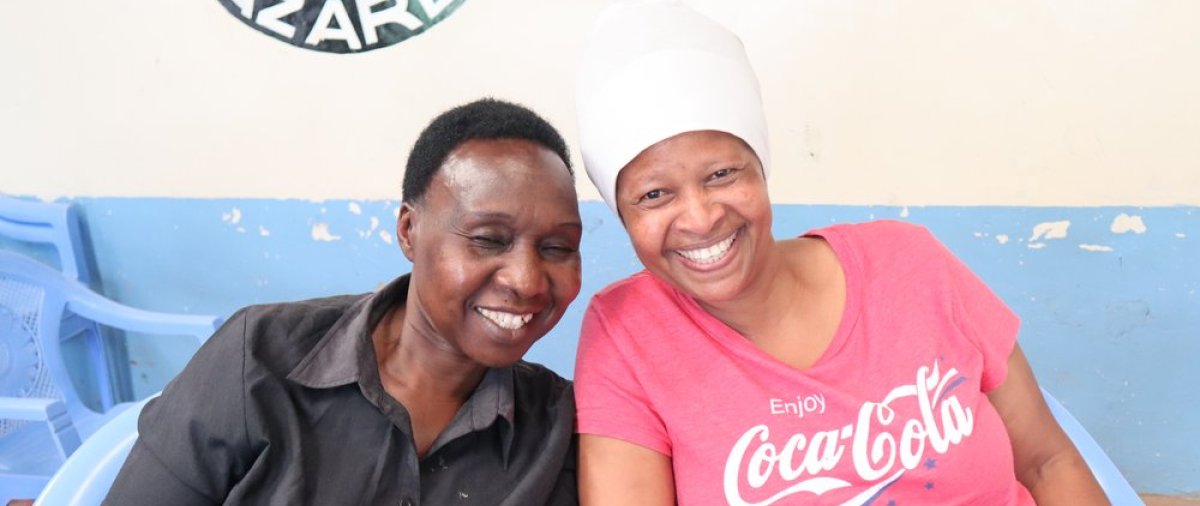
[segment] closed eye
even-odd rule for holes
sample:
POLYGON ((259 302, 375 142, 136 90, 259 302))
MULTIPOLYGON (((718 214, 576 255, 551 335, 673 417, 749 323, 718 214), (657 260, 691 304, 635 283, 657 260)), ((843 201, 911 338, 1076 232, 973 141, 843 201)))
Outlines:
POLYGON ((551 244, 543 247, 543 254, 549 258, 565 258, 574 255, 578 249, 565 244, 551 244))
POLYGON ((499 237, 477 235, 468 237, 473 245, 489 249, 504 249, 507 245, 507 241, 499 237))

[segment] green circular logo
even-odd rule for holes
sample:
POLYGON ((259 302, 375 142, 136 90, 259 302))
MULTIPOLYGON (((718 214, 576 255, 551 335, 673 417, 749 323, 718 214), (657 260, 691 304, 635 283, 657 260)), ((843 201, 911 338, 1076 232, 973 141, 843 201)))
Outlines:
POLYGON ((218 0, 228 11, 243 22, 261 32, 292 45, 311 50, 334 53, 358 53, 392 45, 420 34, 450 16, 464 0, 218 0))

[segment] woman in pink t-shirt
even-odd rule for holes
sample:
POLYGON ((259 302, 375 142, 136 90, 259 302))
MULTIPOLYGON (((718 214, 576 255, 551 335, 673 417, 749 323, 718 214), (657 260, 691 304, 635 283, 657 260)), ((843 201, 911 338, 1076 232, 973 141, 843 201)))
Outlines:
POLYGON ((775 240, 767 188, 767 138, 757 83, 737 37, 697 13, 675 4, 659 2, 611 6, 599 20, 579 75, 578 110, 584 160, 589 176, 624 224, 645 271, 611 285, 594 297, 585 316, 576 373, 580 451, 580 493, 583 504, 732 504, 737 506, 788 504, 1105 504, 1104 494, 1046 406, 1028 364, 1016 342, 1018 319, 988 288, 921 227, 895 222, 833 226, 787 240, 775 240))

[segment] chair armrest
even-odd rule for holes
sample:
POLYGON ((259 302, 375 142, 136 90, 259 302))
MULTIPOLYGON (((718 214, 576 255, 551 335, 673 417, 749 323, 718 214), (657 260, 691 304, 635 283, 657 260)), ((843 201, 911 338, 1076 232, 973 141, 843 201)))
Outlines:
POLYGON ((34 504, 50 506, 76 506, 100 504, 110 488, 138 437, 137 426, 138 417, 148 399, 140 402, 120 414, 99 428, 64 464, 49 481, 34 504))
POLYGON ((199 343, 206 341, 221 323, 222 319, 214 316, 165 313, 138 309, 118 303, 89 290, 76 293, 68 302, 68 309, 79 315, 102 324, 130 331, 166 335, 184 335, 196 337, 199 343))
POLYGON ((56 399, 40 398, 28 398, 0 397, 0 418, 7 419, 30 421, 42 421, 46 422, 60 456, 64 459, 72 454, 80 445, 80 438, 62 401, 56 399))
POLYGON ((24 398, 0 396, 0 418, 30 421, 48 421, 54 417, 66 415, 65 407, 60 400, 48 398, 24 398))
POLYGON ((1087 464, 1111 503, 1116 506, 1141 505, 1142 501, 1114 463, 1079 421, 1053 396, 1043 388, 1042 393, 1046 403, 1058 423, 1071 440, 1087 464))

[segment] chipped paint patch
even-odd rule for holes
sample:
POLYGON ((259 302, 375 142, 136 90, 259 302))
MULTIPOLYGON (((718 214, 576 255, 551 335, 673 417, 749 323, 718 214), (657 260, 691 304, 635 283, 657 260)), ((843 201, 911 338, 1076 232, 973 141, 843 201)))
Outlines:
POLYGON ((994 238, 998 243, 1002 245, 1007 243, 1009 240, 1009 236, 1006 234, 997 234, 994 238))
POLYGON ((393 235, 386 230, 380 230, 378 235, 383 241, 391 245, 393 241, 393 235))
POLYGON ((1066 238, 1070 224, 1070 220, 1061 220, 1063 221, 1047 222, 1040 223, 1034 226, 1032 235, 1028 240, 1035 241, 1042 239, 1049 240, 1066 238))
POLYGON ((1027 247, 1031 249, 1041 249, 1046 246, 1046 242, 1038 242, 1042 240, 1053 240, 1066 238, 1070 224, 1070 220, 1064 220, 1060 221, 1039 223, 1033 227, 1032 234, 1028 241, 1027 247))
POLYGON ((1122 234, 1130 232, 1141 234, 1146 232, 1147 228, 1142 219, 1139 215, 1128 215, 1124 213, 1120 213, 1113 221, 1110 227, 1111 232, 1117 234, 1122 234))
POLYGON ((1109 246, 1088 244, 1079 244, 1079 248, 1086 251, 1099 252, 1112 252, 1113 248, 1109 246))
POLYGON ((362 215, 362 209, 360 205, 356 202, 350 202, 348 205, 348 209, 350 213, 357 215, 362 215))
POLYGON ((222 213, 222 221, 232 224, 237 224, 241 221, 242 214, 239 208, 235 207, 228 213, 222 213))
POLYGON ((1176 233, 1173 235, 1177 238, 1178 238, 1182 239, 1187 237, 1185 233, 1176 233))
POLYGON ((311 232, 311 236, 313 240, 318 241, 328 242, 340 240, 341 237, 330 233, 327 223, 318 223, 313 225, 311 232))
POLYGON ((259 235, 265 237, 271 236, 270 235, 270 231, 264 227, 260 225, 258 228, 259 235))
POLYGON ((378 228, 380 221, 377 217, 372 216, 370 219, 370 224, 368 230, 357 230, 358 236, 364 239, 369 239, 374 233, 378 228))
POLYGON ((909 208, 906 206, 901 209, 899 216, 902 218, 906 218, 909 217, 910 213, 909 208))

